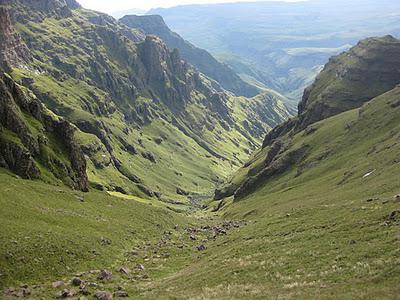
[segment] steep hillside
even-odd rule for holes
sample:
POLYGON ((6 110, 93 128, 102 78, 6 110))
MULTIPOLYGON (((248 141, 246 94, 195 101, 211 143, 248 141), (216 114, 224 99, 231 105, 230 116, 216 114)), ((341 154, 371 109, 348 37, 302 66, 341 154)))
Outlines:
POLYGON ((377 96, 393 88, 400 80, 400 41, 391 36, 386 36, 381 38, 369 38, 361 41, 354 47, 340 55, 332 58, 318 76, 313 84, 305 90, 302 101, 299 104, 298 110, 302 128, 314 122, 347 110, 359 107, 364 103, 377 96))
POLYGON ((305 90, 303 99, 299 105, 299 115, 276 127, 268 133, 263 143, 263 147, 250 162, 246 163, 245 168, 239 171, 228 185, 216 191, 216 199, 218 199, 238 193, 237 189, 246 190, 253 187, 253 181, 258 183, 263 181, 265 177, 272 176, 276 173, 284 172, 296 162, 303 160, 303 156, 307 153, 307 144, 297 149, 291 148, 293 136, 303 130, 312 134, 315 130, 314 123, 345 111, 359 107, 373 98, 393 89, 400 81, 400 41, 390 36, 379 38, 371 38, 364 40, 347 52, 332 58, 311 86, 305 90))
MULTIPOLYGON (((78 192, 65 187, 46 184, 40 181, 23 180, 0 168, 0 204, 2 208, 0 212, 1 225, 0 236, 0 299, 16 298, 7 293, 6 287, 49 280, 53 280, 67 276, 72 272, 108 268, 113 264, 124 264, 123 257, 136 246, 144 241, 151 242, 158 240, 160 232, 170 230, 176 225, 182 226, 188 223, 188 218, 173 212, 160 202, 140 199, 134 197, 125 199, 113 197, 103 192, 92 190, 87 193, 78 192)), ((29 289, 29 296, 26 292, 19 294, 32 299, 54 299, 58 293, 67 286, 61 285, 58 290, 50 287, 48 293, 43 294, 43 288, 29 289)), ((22 289, 13 294, 18 294, 22 289)))
POLYGON ((384 0, 379 2, 372 0, 314 0, 312 1, 261 1, 217 4, 209 5, 183 5, 175 7, 154 9, 147 13, 161 15, 171 29, 192 43, 208 51, 218 59, 226 63, 233 68, 235 72, 248 81, 271 88, 293 99, 294 106, 300 101, 304 88, 310 84, 323 66, 332 55, 339 54, 366 37, 390 34, 400 36, 399 19, 400 2, 396 0, 384 0))
POLYGON ((170 30, 161 16, 155 15, 135 16, 137 15, 127 15, 120 19, 120 21, 131 28, 136 28, 141 30, 146 34, 159 36, 166 44, 171 49, 178 49, 183 58, 204 74, 218 82, 224 88, 240 96, 255 96, 259 91, 257 88, 245 82, 226 65, 219 62, 206 51, 198 48, 186 41, 176 33, 170 30))
POLYGON ((153 36, 146 36, 140 31, 129 28, 106 15, 83 9, 74 1, 19 1, 2 1, 2 22, 0 27, 6 42, 2 44, 2 64, 17 85, 31 93, 49 110, 77 127, 75 140, 81 147, 87 160, 87 175, 91 186, 98 189, 161 198, 166 201, 185 202, 190 197, 210 190, 227 176, 232 168, 236 169, 261 142, 260 129, 267 131, 289 116, 284 107, 278 103, 276 109, 254 100, 249 100, 249 110, 244 111, 240 106, 234 106, 239 98, 233 98, 215 82, 196 72, 189 64, 182 60, 177 50, 170 51, 160 38, 153 36), (246 128, 237 119, 251 114, 251 121, 246 128), (254 125, 257 129, 256 135, 251 132, 254 125))

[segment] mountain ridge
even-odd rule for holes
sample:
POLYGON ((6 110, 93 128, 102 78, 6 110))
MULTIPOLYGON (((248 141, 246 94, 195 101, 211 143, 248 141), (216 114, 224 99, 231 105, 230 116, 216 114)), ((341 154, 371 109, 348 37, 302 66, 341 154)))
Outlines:
POLYGON ((129 27, 143 30, 145 34, 150 34, 159 36, 167 45, 171 49, 177 48, 184 59, 190 63, 201 72, 219 83, 223 87, 239 96, 246 96, 251 97, 256 95, 259 91, 258 89, 245 82, 237 75, 234 72, 230 67, 225 64, 218 62, 213 56, 203 49, 198 48, 186 41, 177 34, 168 28, 161 16, 157 15, 145 15, 141 16, 131 15, 126 15, 119 20, 129 27))
MULTIPOLYGON (((296 148, 292 144, 292 138, 304 130, 304 135, 312 134, 317 130, 318 126, 314 124, 347 111, 361 107, 373 99, 395 88, 400 82, 400 40, 390 36, 375 38, 369 38, 361 41, 347 52, 331 58, 312 85, 305 89, 303 99, 299 104, 298 116, 292 118, 270 131, 266 136, 261 149, 232 179, 230 183, 215 191, 215 199, 219 200, 234 195, 236 199, 241 199, 256 189, 270 178, 281 175, 291 169, 295 165, 306 159, 310 147, 307 143, 296 148)), ((325 159, 324 154, 321 154, 321 160, 325 159)))

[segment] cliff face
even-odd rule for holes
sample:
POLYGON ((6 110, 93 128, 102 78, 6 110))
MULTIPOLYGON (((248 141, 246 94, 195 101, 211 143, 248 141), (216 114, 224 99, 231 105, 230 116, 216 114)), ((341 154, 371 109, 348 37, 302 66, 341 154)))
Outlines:
POLYGON ((30 179, 40 178, 42 174, 41 168, 46 167, 54 176, 72 187, 86 192, 89 186, 86 171, 86 162, 74 136, 77 129, 73 125, 49 112, 32 93, 19 85, 7 74, 3 74, 0 79, 0 166, 11 170, 23 178, 30 179))
POLYGON ((20 0, 16 1, 12 0, 1 0, 0 3, 2 5, 9 5, 15 8, 17 7, 22 8, 26 7, 33 11, 33 12, 30 16, 26 16, 22 10, 13 12, 13 17, 16 20, 25 22, 26 20, 39 21, 43 21, 46 16, 52 16, 57 18, 61 18, 68 17, 72 16, 72 10, 81 8, 80 4, 74 0, 20 0))
POLYGON ((9 10, 5 7, 0 6, 0 64, 0 68, 6 69, 10 69, 21 65, 25 63, 30 60, 30 55, 28 50, 26 46, 23 42, 20 37, 15 31, 12 26, 9 10))
POLYGON ((155 15, 138 16, 134 15, 129 15, 120 19, 120 21, 129 27, 142 30, 146 34, 159 36, 166 44, 171 49, 178 49, 184 59, 195 67, 199 71, 218 82, 223 88, 236 94, 250 97, 255 95, 260 91, 255 87, 250 85, 245 82, 230 68, 226 65, 217 61, 211 54, 204 50, 196 47, 185 40, 176 33, 170 30, 161 16, 155 15))

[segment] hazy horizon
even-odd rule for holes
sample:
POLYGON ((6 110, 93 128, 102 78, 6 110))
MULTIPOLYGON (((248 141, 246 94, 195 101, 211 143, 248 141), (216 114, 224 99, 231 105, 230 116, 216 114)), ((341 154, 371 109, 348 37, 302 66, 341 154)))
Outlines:
POLYGON ((127 0, 116 0, 112 1, 104 0, 78 0, 79 3, 85 8, 91 9, 102 12, 110 14, 121 11, 129 10, 146 11, 155 8, 165 8, 177 6, 181 5, 204 4, 234 3, 241 2, 266 2, 270 1, 281 2, 297 2, 308 1, 306 0, 141 0, 137 1, 127 0))

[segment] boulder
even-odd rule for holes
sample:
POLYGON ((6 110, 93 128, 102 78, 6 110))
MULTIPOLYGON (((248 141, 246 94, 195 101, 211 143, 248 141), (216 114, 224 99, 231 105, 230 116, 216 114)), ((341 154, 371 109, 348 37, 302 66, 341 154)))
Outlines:
POLYGON ((80 278, 76 277, 71 280, 71 284, 74 286, 80 286, 83 282, 80 278))
POLYGON ((112 276, 112 271, 102 270, 98 276, 98 279, 101 280, 111 280, 113 275, 112 276))
POLYGON ((98 291, 93 295, 94 297, 95 298, 99 300, 111 300, 113 299, 113 295, 110 293, 106 291, 98 291))
POLYGON ((115 292, 114 295, 116 297, 129 297, 128 293, 127 292, 122 290, 119 290, 115 292))

